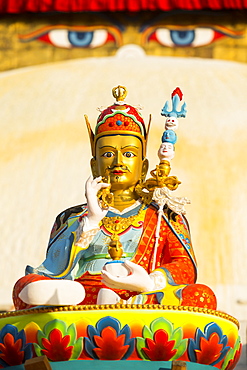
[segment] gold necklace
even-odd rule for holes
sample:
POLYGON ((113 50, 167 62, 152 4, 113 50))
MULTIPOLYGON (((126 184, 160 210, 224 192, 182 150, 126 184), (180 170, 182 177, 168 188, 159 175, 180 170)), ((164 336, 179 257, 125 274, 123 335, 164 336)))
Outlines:
POLYGON ((111 217, 104 217, 99 224, 100 228, 103 224, 104 228, 112 235, 110 236, 111 240, 108 248, 108 252, 113 260, 118 260, 122 257, 123 253, 123 247, 119 239, 119 234, 123 232, 128 229, 131 225, 135 227, 139 227, 140 226, 139 222, 143 220, 145 212, 144 208, 146 204, 142 204, 137 214, 126 218, 123 218, 119 216, 111 217))
POLYGON ((120 217, 122 216, 108 217, 104 217, 101 221, 99 225, 99 226, 103 225, 108 232, 112 234, 119 234, 126 230, 128 227, 132 225, 138 227, 140 226, 138 222, 142 220, 143 218, 145 204, 142 204, 137 214, 126 218, 120 217))

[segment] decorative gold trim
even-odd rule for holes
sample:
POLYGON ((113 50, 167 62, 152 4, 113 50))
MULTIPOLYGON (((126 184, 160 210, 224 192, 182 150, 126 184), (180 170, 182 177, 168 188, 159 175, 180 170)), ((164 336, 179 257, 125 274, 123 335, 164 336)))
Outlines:
POLYGON ((222 318, 232 322, 239 328, 239 323, 237 319, 232 316, 220 311, 216 311, 212 309, 203 308, 199 307, 185 306, 164 305, 156 304, 149 304, 145 305, 141 304, 108 304, 104 305, 90 305, 64 306, 40 307, 29 309, 14 311, 6 312, 0 314, 0 319, 2 318, 25 315, 43 313, 57 312, 68 311, 83 311, 104 310, 108 310, 112 309, 119 310, 126 309, 151 310, 184 311, 197 313, 204 314, 208 314, 222 318))

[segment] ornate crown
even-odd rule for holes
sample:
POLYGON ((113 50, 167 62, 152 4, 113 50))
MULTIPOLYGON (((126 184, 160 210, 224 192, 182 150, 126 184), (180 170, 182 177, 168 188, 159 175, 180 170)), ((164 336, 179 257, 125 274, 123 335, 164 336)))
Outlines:
POLYGON ((113 96, 116 100, 115 103, 102 111, 98 118, 95 130, 95 135, 93 132, 87 116, 85 116, 87 126, 90 138, 92 153, 93 156, 95 156, 95 149, 96 143, 99 138, 103 136, 118 135, 132 135, 136 136, 141 140, 143 147, 143 156, 145 157, 146 153, 146 149, 147 141, 151 119, 151 115, 149 122, 147 131, 145 126, 144 121, 137 109, 132 106, 125 103, 124 100, 127 95, 127 89, 124 87, 119 85, 119 86, 113 88, 112 91, 113 96))

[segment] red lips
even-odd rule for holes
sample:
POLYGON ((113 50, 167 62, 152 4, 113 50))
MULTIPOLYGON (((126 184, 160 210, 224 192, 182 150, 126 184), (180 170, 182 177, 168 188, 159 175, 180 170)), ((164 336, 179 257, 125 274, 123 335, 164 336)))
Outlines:
POLYGON ((116 175, 121 175, 125 173, 121 170, 115 170, 111 172, 116 175))

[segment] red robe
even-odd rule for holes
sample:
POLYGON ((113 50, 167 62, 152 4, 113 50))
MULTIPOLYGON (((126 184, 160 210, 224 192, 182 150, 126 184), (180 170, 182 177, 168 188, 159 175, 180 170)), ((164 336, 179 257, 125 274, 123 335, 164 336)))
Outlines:
MULTIPOLYGON (((183 285, 180 289, 180 299, 179 304, 184 305, 203 307, 216 309, 216 299, 214 293, 206 285, 196 284, 196 264, 193 251, 190 240, 188 225, 184 217, 171 212, 170 210, 165 210, 161 224, 159 241, 156 259, 156 266, 155 270, 161 271, 167 277, 168 281, 172 286, 183 285)), ((143 267, 148 273, 152 272, 152 263, 154 256, 155 233, 157 222, 157 208, 153 205, 149 205, 146 211, 143 228, 143 232, 136 251, 131 261, 143 267)), ((88 271, 76 280, 82 283, 86 291, 86 296, 81 304, 96 304, 98 291, 102 288, 108 288, 102 284, 100 274, 96 275, 91 275, 88 271)), ((85 208, 78 209, 80 206, 65 211, 57 217, 51 236, 51 244, 62 231, 68 227, 69 219, 80 220, 86 215, 85 208)), ((51 277, 31 273, 25 276, 18 281, 14 287, 13 298, 16 309, 22 309, 31 307, 20 300, 18 295, 23 288, 31 282, 44 279, 50 279, 51 277)), ((139 294, 138 292, 132 292, 118 289, 114 290, 124 300, 139 294)), ((156 294, 147 294, 147 298, 145 303, 160 303, 156 294)))

